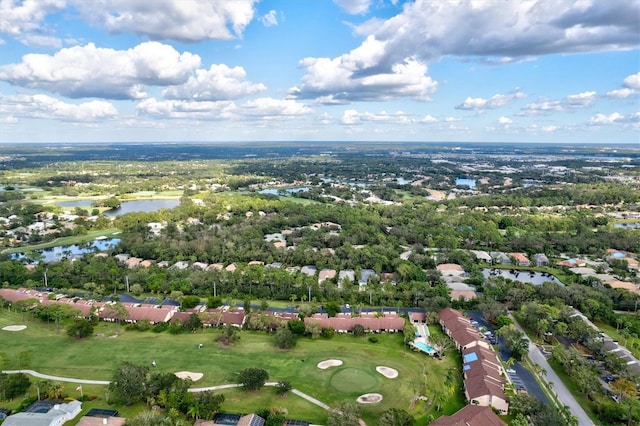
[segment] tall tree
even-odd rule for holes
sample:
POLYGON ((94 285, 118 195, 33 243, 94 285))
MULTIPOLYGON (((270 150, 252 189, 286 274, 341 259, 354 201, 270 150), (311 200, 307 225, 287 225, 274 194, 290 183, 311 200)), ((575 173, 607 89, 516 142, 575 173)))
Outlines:
POLYGON ((248 368, 239 372, 238 380, 243 386, 244 390, 257 390, 264 386, 265 382, 269 377, 267 370, 256 368, 248 368))
POLYGON ((113 402, 128 405, 145 400, 147 393, 147 388, 149 368, 145 366, 137 365, 127 362, 125 362, 118 367, 108 388, 113 402))
POLYGON ((360 410, 359 406, 352 402, 343 402, 335 409, 330 410, 327 420, 327 426, 360 426, 360 410))
POLYGON ((383 412, 379 419, 379 426, 412 426, 415 420, 409 413, 404 410, 396 408, 392 408, 383 412))

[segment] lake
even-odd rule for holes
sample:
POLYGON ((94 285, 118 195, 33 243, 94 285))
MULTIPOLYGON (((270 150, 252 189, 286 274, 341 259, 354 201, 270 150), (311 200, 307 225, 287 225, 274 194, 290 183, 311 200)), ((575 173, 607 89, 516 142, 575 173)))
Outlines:
MULTIPOLYGON (((40 254, 44 262, 51 262, 58 261, 65 257, 79 256, 86 254, 109 250, 115 247, 121 240, 117 238, 97 240, 84 244, 62 246, 58 246, 42 250, 35 251, 40 254)), ((24 253, 16 253, 10 256, 14 259, 18 260, 26 258, 24 253)))
POLYGON ((520 281, 525 283, 529 283, 537 286, 541 285, 545 282, 553 282, 562 286, 565 285, 554 276, 539 272, 522 271, 503 269, 494 269, 486 268, 482 270, 485 279, 491 276, 501 276, 508 279, 520 281))
POLYGON ((620 224, 615 224, 614 227, 620 229, 640 229, 640 223, 618 223, 620 224))
POLYGON ((292 188, 283 189, 271 188, 263 189, 257 192, 261 194, 275 195, 279 195, 282 193, 290 194, 294 194, 300 192, 308 192, 310 188, 306 187, 296 187, 292 188))
POLYGON ((467 186, 471 189, 475 189, 476 187, 476 180, 474 179, 460 178, 456 178, 455 185, 458 186, 467 186))
POLYGON ((120 208, 109 210, 104 213, 105 216, 113 217, 122 215, 127 213, 138 212, 154 212, 163 209, 169 209, 174 208, 180 205, 180 200, 174 199, 156 199, 152 200, 142 200, 126 201, 122 202, 120 208))
POLYGON ((61 207, 89 207, 93 205, 93 200, 78 200, 74 201, 66 201, 57 203, 56 206, 61 207))

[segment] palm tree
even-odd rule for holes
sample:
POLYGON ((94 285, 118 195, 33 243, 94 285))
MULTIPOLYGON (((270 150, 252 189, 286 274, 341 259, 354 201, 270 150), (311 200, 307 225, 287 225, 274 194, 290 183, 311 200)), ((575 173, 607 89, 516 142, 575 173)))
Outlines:
POLYGON ((45 382, 44 392, 45 396, 49 399, 61 399, 64 395, 65 390, 64 385, 60 382, 55 381, 45 382))

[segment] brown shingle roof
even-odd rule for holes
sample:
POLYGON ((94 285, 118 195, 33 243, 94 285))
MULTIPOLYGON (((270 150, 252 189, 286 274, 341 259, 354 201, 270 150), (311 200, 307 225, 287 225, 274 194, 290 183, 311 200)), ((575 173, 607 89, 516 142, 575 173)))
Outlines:
POLYGON ((432 426, 506 426, 506 423, 499 418, 489 407, 476 406, 472 405, 468 405, 451 416, 444 416, 431 423, 432 426))

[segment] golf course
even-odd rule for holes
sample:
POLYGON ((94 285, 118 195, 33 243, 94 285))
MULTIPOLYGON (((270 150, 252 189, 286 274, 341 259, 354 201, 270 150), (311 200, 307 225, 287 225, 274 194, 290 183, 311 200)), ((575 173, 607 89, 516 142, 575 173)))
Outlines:
MULTIPOLYGON (((192 387, 203 387, 237 383, 237 373, 248 367, 262 368, 268 372, 270 381, 289 380, 294 388, 333 407, 344 401, 354 401, 365 393, 382 394, 380 403, 362 404, 362 418, 370 425, 376 424, 375 420, 384 410, 394 407, 406 409, 421 423, 442 414, 453 413, 464 405, 459 374, 457 372, 455 391, 442 402, 441 411, 437 412, 434 400, 444 392, 444 378, 451 369, 458 371, 460 360, 455 352, 448 353, 442 361, 409 350, 404 344, 402 334, 380 334, 375 344, 365 336, 337 335, 329 339, 300 338, 295 348, 286 351, 275 348, 273 335, 262 332, 243 331, 239 341, 230 346, 223 346, 214 341, 220 331, 211 329, 179 335, 163 333, 118 330, 114 323, 100 323, 91 337, 78 340, 68 337, 64 331, 24 313, 11 312, 4 308, 0 313, 0 338, 3 342, 1 351, 7 355, 9 361, 4 370, 27 368, 46 374, 80 379, 111 380, 116 367, 125 361, 148 366, 155 360, 157 371, 172 372, 188 371, 202 373, 202 377, 192 387), (398 377, 390 379, 376 370, 379 365, 397 370, 398 377), (342 360, 343 364, 320 370, 317 364, 328 359, 342 360), (22 331, 6 331, 1 328, 18 324, 28 326, 22 331), (411 401, 420 394, 432 398, 431 402, 411 401)), ((246 392, 240 389, 224 390, 225 398, 221 411, 241 413, 267 408, 285 408, 290 417, 321 424, 326 421, 326 411, 291 393, 284 397, 278 396, 273 388, 264 388, 255 392, 246 392)), ((106 386, 84 385, 84 394, 98 397, 83 404, 83 412, 93 407, 117 408, 124 417, 143 410, 145 406, 113 407, 106 401, 106 386)), ((65 383, 66 393, 72 397, 78 397, 75 383, 65 383)), ((5 402, 2 406, 15 407, 20 401, 5 402)))

